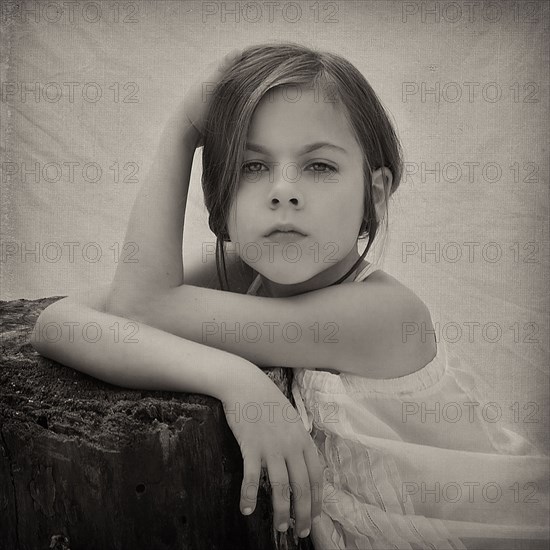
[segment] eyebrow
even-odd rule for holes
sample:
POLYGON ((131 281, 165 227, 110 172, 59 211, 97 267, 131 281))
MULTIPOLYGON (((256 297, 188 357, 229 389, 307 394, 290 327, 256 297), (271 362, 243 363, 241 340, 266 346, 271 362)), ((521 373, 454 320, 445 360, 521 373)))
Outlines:
MULTIPOLYGON (((334 144, 327 142, 315 142, 306 146, 298 152, 298 156, 302 156, 312 151, 323 148, 328 148, 340 152, 347 154, 346 150, 334 144)), ((262 146, 257 144, 246 142, 246 149, 252 151, 267 155, 269 156, 269 150, 262 146)))

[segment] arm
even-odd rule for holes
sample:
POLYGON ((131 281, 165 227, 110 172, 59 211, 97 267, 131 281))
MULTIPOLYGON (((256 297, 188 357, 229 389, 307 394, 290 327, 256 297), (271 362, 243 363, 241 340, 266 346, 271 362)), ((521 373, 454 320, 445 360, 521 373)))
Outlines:
POLYGON ((130 294, 134 296, 147 289, 175 287, 183 283, 182 239, 186 204, 196 136, 191 126, 183 121, 179 113, 170 118, 163 132, 150 170, 139 191, 131 213, 124 243, 135 242, 138 246, 138 263, 119 263, 114 278, 108 297, 108 305, 117 313, 116 304, 130 294))
POLYGON ((404 323, 412 323, 419 335, 432 328, 430 314, 424 303, 409 289, 387 274, 376 271, 365 283, 340 285, 286 298, 272 298, 244 295, 188 285, 167 289, 149 290, 125 305, 126 316, 188 339, 236 354, 261 367, 283 366, 294 368, 326 368, 374 378, 394 378, 414 372, 432 360, 436 351, 434 339, 411 337, 404 339, 404 323))
POLYGON ((80 303, 70 298, 63 299, 47 307, 38 318, 31 337, 31 344, 38 353, 108 383, 127 388, 186 392, 210 395, 223 401, 234 390, 244 385, 259 390, 267 384, 276 385, 257 367, 240 357, 181 338, 149 326, 93 309, 91 305, 99 306, 104 303, 108 288, 104 287, 99 291, 91 292, 81 297, 85 303, 80 303), (44 330, 48 323, 55 323, 57 330, 56 341, 44 330), (95 328, 84 334, 82 327, 88 323, 94 323, 95 328), (112 328, 118 323, 117 334, 112 328))

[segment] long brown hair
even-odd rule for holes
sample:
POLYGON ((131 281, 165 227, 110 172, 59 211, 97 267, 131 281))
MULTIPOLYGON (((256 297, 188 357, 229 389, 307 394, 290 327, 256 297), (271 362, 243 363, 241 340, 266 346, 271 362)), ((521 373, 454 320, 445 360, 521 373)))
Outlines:
POLYGON ((351 270, 335 284, 345 279, 359 263, 371 247, 379 227, 374 205, 371 173, 384 166, 392 173, 391 185, 385 185, 385 221, 387 229, 387 200, 399 186, 403 164, 401 146, 388 115, 377 96, 363 75, 347 60, 336 54, 317 50, 292 42, 272 43, 248 46, 214 89, 204 131, 202 186, 206 207, 209 213, 209 227, 216 236, 216 264, 221 290, 229 289, 225 260, 224 242, 230 242, 227 225, 230 207, 238 189, 249 127, 254 111, 263 97, 270 89, 283 85, 309 86, 316 90, 329 90, 330 101, 341 103, 357 141, 363 150, 364 198, 364 218, 358 238, 368 238, 367 247, 351 270), (221 275, 220 262, 223 269, 223 281, 221 275))

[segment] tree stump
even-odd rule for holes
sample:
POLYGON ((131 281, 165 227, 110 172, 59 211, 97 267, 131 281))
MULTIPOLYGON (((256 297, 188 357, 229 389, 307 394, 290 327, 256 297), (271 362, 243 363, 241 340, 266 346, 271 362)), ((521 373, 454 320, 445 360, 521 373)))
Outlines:
MULTIPOLYGON (((242 516, 238 507, 244 466, 239 447, 226 421, 221 402, 209 396, 172 392, 129 390, 108 384, 41 356, 32 348, 29 339, 36 320, 43 309, 62 297, 2 302, 0 384, 0 548, 7 550, 135 550, 290 549, 313 550, 310 539, 298 539, 291 528, 285 534, 274 531, 270 488, 266 471, 262 471, 257 506, 252 516, 242 516)), ((290 400, 291 369, 274 368, 265 370, 290 400)))

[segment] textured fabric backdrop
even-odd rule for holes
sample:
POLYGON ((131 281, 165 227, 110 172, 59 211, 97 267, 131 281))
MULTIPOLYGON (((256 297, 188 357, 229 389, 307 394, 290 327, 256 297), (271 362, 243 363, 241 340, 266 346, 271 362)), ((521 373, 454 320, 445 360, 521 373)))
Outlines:
MULTIPOLYGON (((459 357, 492 387, 486 402, 494 401, 513 429, 526 434, 547 452, 549 343, 548 338, 548 118, 548 6, 546 2, 281 2, 270 9, 266 2, 198 2, 150 1, 121 3, 80 1, 69 6, 60 2, 10 1, 2 3, 2 132, 2 222, 1 298, 5 300, 66 294, 111 281, 118 260, 133 252, 121 250, 129 213, 140 183, 147 171, 164 124, 199 68, 238 46, 288 39, 343 54, 364 74, 392 114, 404 146, 406 169, 404 179, 390 206, 390 226, 382 268, 414 290, 429 305, 439 338, 445 338, 451 354, 459 357)), ((215 241, 208 228, 200 185, 201 157, 195 157, 185 228, 185 262, 200 261, 202 244, 215 241)))

